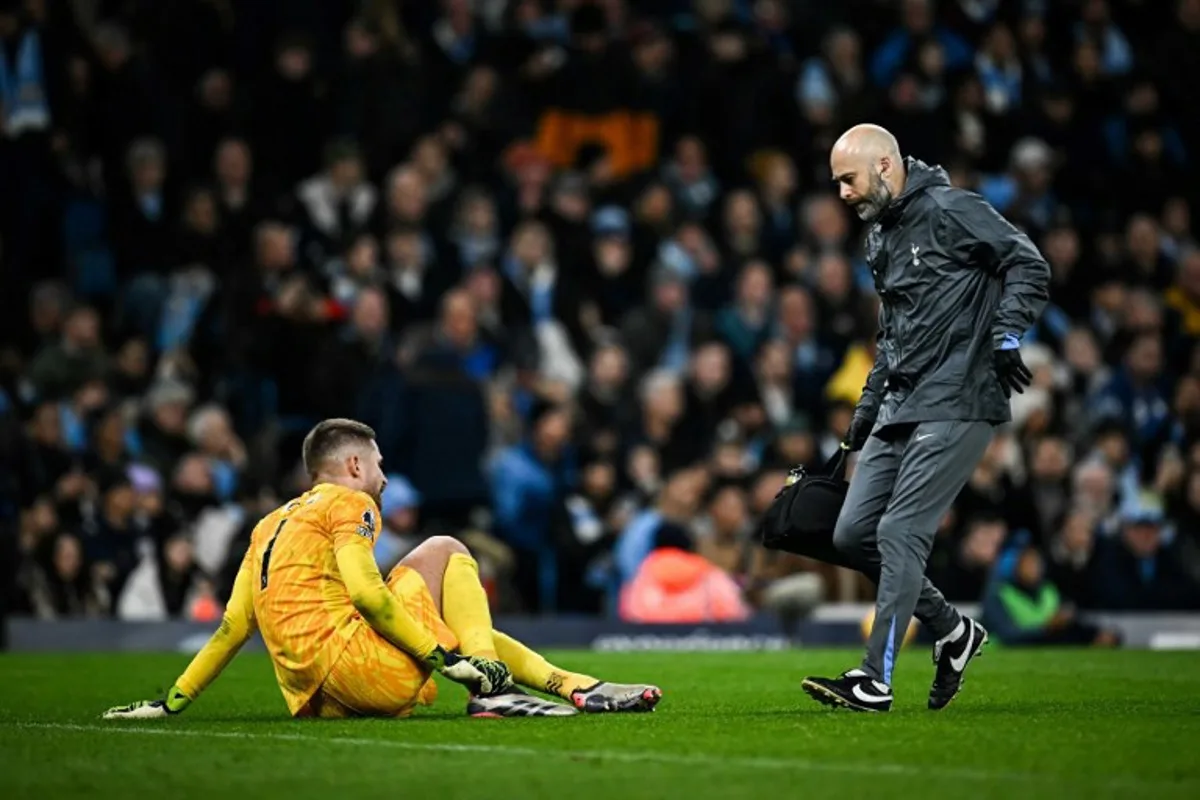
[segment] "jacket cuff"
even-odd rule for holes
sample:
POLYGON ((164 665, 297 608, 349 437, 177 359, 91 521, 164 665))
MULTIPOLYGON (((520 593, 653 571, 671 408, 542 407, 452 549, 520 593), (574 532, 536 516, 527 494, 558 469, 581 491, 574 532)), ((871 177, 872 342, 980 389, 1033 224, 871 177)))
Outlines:
POLYGON ((999 350, 1012 350, 1019 349, 1021 345, 1020 337, 1013 333, 1009 332, 998 332, 993 335, 994 345, 994 349, 999 350))

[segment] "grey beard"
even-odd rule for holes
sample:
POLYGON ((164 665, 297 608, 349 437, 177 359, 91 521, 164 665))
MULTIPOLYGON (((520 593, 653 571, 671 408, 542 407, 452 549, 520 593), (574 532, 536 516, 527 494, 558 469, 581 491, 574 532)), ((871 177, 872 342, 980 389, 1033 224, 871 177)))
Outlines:
POLYGON ((869 191, 862 201, 854 207, 856 214, 864 221, 874 220, 893 201, 893 195, 891 189, 881 178, 878 174, 873 174, 870 179, 869 191))

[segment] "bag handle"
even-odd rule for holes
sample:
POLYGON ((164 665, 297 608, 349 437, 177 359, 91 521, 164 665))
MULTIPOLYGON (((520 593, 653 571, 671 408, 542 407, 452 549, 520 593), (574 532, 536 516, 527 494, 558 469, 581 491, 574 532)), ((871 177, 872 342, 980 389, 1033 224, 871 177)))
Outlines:
POLYGON ((844 481, 849 449, 844 446, 839 446, 835 453, 826 463, 823 469, 824 473, 836 481, 844 481))

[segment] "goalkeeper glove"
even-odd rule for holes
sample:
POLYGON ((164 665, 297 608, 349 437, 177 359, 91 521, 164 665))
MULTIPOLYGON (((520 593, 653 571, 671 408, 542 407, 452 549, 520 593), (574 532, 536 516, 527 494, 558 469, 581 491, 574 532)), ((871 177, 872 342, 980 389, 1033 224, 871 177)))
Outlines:
POLYGON ((182 712, 193 701, 176 686, 173 686, 164 699, 149 701, 138 701, 128 705, 115 707, 105 711, 101 718, 108 720, 119 719, 140 720, 164 718, 182 712))
POLYGON ((504 693, 514 688, 510 670, 503 662, 477 656, 465 657, 449 651, 440 645, 425 659, 433 668, 446 677, 468 688, 471 693, 480 696, 486 696, 504 693))

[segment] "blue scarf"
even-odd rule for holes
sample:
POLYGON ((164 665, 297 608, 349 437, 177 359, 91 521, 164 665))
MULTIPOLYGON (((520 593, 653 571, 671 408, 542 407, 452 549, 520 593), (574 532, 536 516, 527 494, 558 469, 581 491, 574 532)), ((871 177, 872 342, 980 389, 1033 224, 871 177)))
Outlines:
POLYGON ((8 47, 0 41, 0 100, 5 112, 4 127, 7 134, 14 137, 28 130, 45 130, 50 124, 50 111, 45 91, 40 38, 36 30, 29 29, 21 38, 17 53, 15 74, 11 69, 8 47))
POLYGON ((554 283, 539 283, 530 286, 530 303, 533 322, 537 325, 550 321, 553 317, 554 283))
POLYGON ((63 440, 69 452, 78 454, 86 451, 88 443, 87 429, 85 424, 72 407, 65 403, 60 406, 60 422, 63 440))
POLYGON ((692 313, 690 308, 685 307, 677 312, 672 319, 669 335, 660 357, 659 366, 672 371, 681 372, 685 370, 690 358, 692 313))
POLYGON ((519 262, 510 255, 505 259, 504 270, 506 274, 520 290, 525 293, 530 306, 532 322, 536 326, 553 319, 553 308, 556 280, 548 283, 536 282, 532 275, 526 274, 519 262))
POLYGON ((211 292, 211 288, 188 281, 174 281, 163 308, 159 323, 157 345, 160 352, 165 352, 187 345, 201 316, 211 292))

